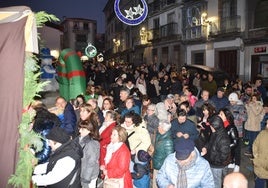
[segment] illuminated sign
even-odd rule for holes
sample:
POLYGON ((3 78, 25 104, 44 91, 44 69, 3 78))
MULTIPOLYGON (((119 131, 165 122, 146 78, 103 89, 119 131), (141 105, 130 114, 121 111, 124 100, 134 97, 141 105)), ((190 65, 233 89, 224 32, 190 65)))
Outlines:
POLYGON ((264 47, 255 47, 254 49, 254 53, 262 53, 266 52, 266 46, 262 46, 264 47))

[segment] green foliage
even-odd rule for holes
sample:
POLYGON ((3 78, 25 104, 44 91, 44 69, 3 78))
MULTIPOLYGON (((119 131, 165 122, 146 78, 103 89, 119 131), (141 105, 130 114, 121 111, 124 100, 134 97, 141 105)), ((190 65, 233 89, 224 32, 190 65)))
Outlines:
POLYGON ((52 21, 56 22, 60 21, 55 15, 49 14, 48 15, 45 11, 41 11, 39 12, 38 12, 35 14, 37 27, 39 28, 43 26, 46 22, 51 21, 49 22, 54 22, 52 21))
MULTIPOLYGON (((35 114, 31 110, 27 110, 33 101, 34 97, 37 96, 40 91, 42 91, 43 86, 47 84, 47 82, 41 83, 38 80, 40 75, 39 68, 36 57, 29 53, 26 53, 26 57, 24 67, 24 71, 25 73, 24 82, 23 105, 25 109, 23 114, 21 123, 19 126, 19 132, 20 136, 19 143, 19 159, 17 163, 16 168, 15 174, 11 176, 8 182, 10 184, 15 188, 29 188, 30 186, 31 178, 33 170, 34 164, 37 160, 35 157, 33 152, 31 152, 31 147, 35 147, 35 151, 40 151, 43 145, 41 136, 35 133, 31 128, 31 123, 35 114)), ((59 21, 54 15, 50 15, 42 11, 37 13, 36 14, 36 21, 38 27, 42 27, 43 24, 48 21, 59 21)))

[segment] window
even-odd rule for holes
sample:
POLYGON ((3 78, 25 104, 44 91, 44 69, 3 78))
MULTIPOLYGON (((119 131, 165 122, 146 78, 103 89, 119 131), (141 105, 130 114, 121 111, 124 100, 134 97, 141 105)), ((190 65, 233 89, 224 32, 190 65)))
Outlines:
POLYGON ((224 18, 225 18, 237 15, 236 10, 237 12, 237 4, 236 0, 222 0, 222 12, 221 17, 224 18))
POLYGON ((200 65, 204 65, 204 53, 202 52, 198 53, 195 53, 194 56, 194 64, 200 65))
POLYGON ((85 30, 89 30, 89 26, 88 23, 83 23, 83 29, 85 30))
POLYGON ((153 20, 153 28, 159 28, 160 24, 159 23, 159 18, 157 18, 153 20))
POLYGON ((167 16, 167 23, 174 23, 175 21, 175 12, 171 12, 173 13, 169 13, 167 16))
POLYGON ((78 30, 79 28, 79 22, 74 22, 73 24, 73 28, 74 30, 78 30))

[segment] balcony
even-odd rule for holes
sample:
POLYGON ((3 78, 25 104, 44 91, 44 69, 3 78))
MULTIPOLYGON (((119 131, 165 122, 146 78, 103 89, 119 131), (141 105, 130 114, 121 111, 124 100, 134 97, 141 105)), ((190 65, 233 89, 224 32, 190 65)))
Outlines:
POLYGON ((248 38, 253 39, 263 38, 267 38, 268 36, 268 27, 263 27, 265 28, 261 28, 249 29, 248 38))
POLYGON ((167 7, 171 6, 176 3, 176 0, 159 0, 161 1, 157 0, 159 1, 155 1, 151 3, 147 6, 149 6, 149 14, 153 14, 157 12, 166 8, 167 7))
POLYGON ((230 33, 236 32, 240 32, 241 30, 241 17, 237 15, 235 16, 225 18, 221 18, 220 25, 220 29, 219 34, 230 33))
POLYGON ((168 24, 167 24, 163 26, 160 27, 160 31, 161 37, 167 37, 169 36, 178 34, 178 24, 176 23, 170 23, 168 24))
POLYGON ((261 42, 268 41, 268 27, 262 27, 264 28, 259 28, 249 29, 248 34, 248 36, 246 40, 244 41, 247 43, 256 43, 261 42))
POLYGON ((194 26, 183 29, 183 39, 186 40, 191 40, 202 39, 206 39, 207 37, 207 25, 197 25, 199 26, 194 26))
POLYGON ((151 35, 150 33, 148 40, 151 41, 155 40, 160 39, 160 38, 165 40, 170 39, 180 39, 180 35, 178 33, 178 24, 176 23, 171 23, 164 25, 159 28, 158 28, 151 30, 150 31, 151 35))

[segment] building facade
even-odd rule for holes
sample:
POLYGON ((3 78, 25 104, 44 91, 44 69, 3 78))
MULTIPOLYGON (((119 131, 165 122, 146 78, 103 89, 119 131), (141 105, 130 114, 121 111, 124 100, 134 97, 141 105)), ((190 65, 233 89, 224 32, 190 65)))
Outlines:
POLYGON ((78 52, 79 51, 83 53, 90 42, 93 46, 95 44, 95 40, 97 32, 97 24, 96 20, 85 19, 81 18, 65 18, 61 23, 61 25, 63 29, 63 34, 61 40, 61 45, 62 49, 67 48, 71 48, 78 52))
MULTIPOLYGON (((184 64, 196 64, 205 65, 221 69, 229 73, 232 79, 237 78, 244 80, 252 80, 258 73, 268 78, 268 43, 267 39, 268 31, 268 2, 265 0, 255 0, 257 1, 246 0, 148 0, 149 13, 146 20, 138 26, 128 26, 120 22, 115 15, 113 8, 114 1, 109 1, 104 9, 106 20, 106 49, 110 52, 107 56, 113 58, 135 64, 139 61, 145 63, 154 63, 173 64, 180 68, 184 64)), ((140 4, 138 0, 126 2, 121 8, 121 10, 128 10, 132 3, 140 4)))

